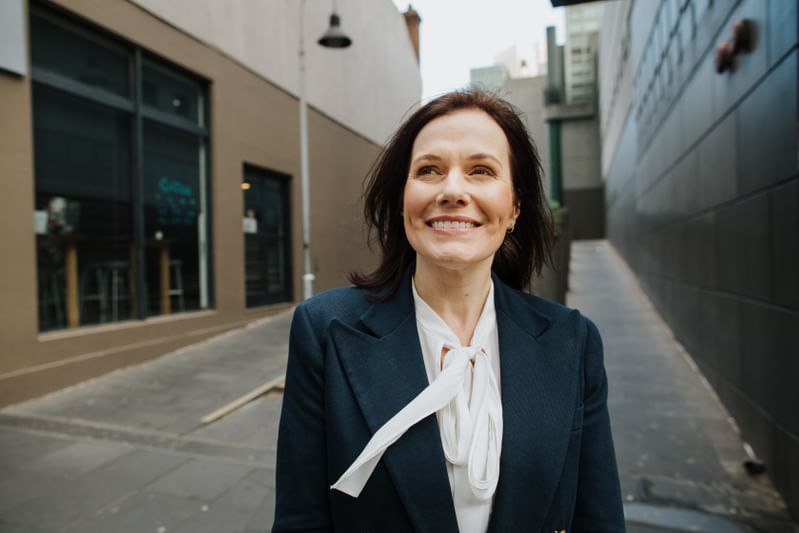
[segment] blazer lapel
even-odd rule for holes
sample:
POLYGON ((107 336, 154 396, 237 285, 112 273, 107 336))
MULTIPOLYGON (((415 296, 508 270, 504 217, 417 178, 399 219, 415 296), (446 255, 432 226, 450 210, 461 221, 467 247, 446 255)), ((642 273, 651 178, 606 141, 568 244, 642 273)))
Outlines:
POLYGON ((579 358, 572 353, 580 349, 574 336, 574 323, 580 316, 575 312, 554 324, 527 304, 523 299, 494 276, 500 355, 500 376, 503 412, 503 437, 499 481, 489 526, 490 532, 521 531, 539 531, 550 507, 560 478, 578 394, 579 358))
MULTIPOLYGON (((354 395, 372 434, 422 391, 428 383, 417 331, 409 273, 395 295, 389 301, 374 304, 360 319, 367 332, 358 330, 338 321, 334 322, 331 334, 354 395)), ((431 415, 412 427, 396 442, 387 449, 382 459, 412 521, 419 531, 454 532, 458 529, 436 416, 431 415)))

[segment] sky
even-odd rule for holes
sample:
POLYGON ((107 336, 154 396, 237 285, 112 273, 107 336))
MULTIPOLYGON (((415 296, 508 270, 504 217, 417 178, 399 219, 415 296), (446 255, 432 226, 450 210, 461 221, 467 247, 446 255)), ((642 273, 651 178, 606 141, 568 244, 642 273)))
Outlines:
POLYGON ((550 0, 411 0, 393 0, 399 11, 405 11, 410 3, 421 17, 420 38, 421 69, 424 100, 468 84, 470 68, 495 65, 495 56, 517 45, 517 60, 526 59, 528 66, 528 75, 536 75, 538 63, 546 61, 546 26, 555 25, 558 42, 562 43, 565 35, 563 8, 552 8, 550 0))

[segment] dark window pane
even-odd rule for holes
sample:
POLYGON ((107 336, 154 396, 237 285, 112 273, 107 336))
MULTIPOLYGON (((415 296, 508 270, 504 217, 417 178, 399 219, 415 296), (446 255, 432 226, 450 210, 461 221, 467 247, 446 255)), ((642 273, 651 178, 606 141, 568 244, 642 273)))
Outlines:
POLYGON ((205 198, 200 182, 201 170, 201 146, 198 137, 146 121, 144 131, 144 160, 143 165, 146 253, 146 274, 148 290, 149 314, 154 315, 197 309, 207 306, 206 284, 203 280, 204 273, 201 262, 200 250, 207 249, 203 242, 204 232, 200 226, 205 198))
POLYGON ((39 283, 40 330, 121 320, 131 317, 133 285, 131 279, 132 229, 130 135, 129 118, 123 113, 34 84, 33 101, 35 171, 35 201, 39 283))
POLYGON ((30 17, 31 41, 31 60, 34 67, 61 75, 93 87, 103 89, 115 94, 126 97, 130 97, 130 67, 129 54, 121 49, 117 50, 103 45, 84 35, 72 31, 35 14, 30 17))
POLYGON ((172 74, 157 65, 145 64, 143 68, 143 101, 146 106, 189 120, 194 123, 202 125, 200 105, 202 105, 201 88, 196 84, 177 75, 172 74))
POLYGON ((292 300, 289 257, 290 253, 288 219, 288 180, 283 176, 268 172, 249 169, 245 174, 244 199, 244 215, 243 226, 245 241, 246 289, 246 305, 250 307, 292 300))

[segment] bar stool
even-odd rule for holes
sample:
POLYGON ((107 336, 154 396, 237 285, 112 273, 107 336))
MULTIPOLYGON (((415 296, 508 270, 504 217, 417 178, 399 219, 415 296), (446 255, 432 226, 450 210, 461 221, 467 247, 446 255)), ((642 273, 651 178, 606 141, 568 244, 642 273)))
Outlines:
POLYGON ((110 302, 112 321, 118 321, 120 304, 123 301, 130 303, 130 263, 127 261, 108 261, 101 264, 107 273, 110 284, 110 302))
POLYGON ((80 276, 80 292, 79 305, 81 322, 85 321, 86 316, 85 312, 86 304, 90 302, 97 302, 98 308, 99 322, 107 322, 108 294, 106 276, 106 270, 103 263, 89 263, 83 269, 80 276))
POLYGON ((65 282, 64 268, 45 268, 43 274, 42 287, 40 287, 41 295, 39 304, 41 308, 41 313, 42 321, 46 323, 50 315, 50 310, 52 310, 55 320, 55 328, 62 328, 65 324, 64 317, 65 311, 63 307, 62 292, 65 282))
POLYGON ((182 260, 175 259, 169 261, 170 271, 170 287, 168 293, 169 297, 177 296, 178 298, 179 306, 181 311, 185 311, 184 291, 182 277, 182 260), (172 285, 173 278, 175 282, 174 288, 172 285))

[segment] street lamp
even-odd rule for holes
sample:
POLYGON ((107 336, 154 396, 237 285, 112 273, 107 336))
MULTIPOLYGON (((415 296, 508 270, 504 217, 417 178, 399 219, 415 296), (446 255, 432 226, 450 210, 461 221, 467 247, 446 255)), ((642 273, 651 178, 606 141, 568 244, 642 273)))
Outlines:
MULTIPOLYGON (((300 7, 299 75, 300 117, 300 151, 303 233, 304 274, 303 279, 303 299, 309 299, 313 294, 313 285, 315 278, 312 270, 310 244, 310 195, 308 149, 307 101, 306 88, 304 26, 305 0, 301 0, 300 7)), ((332 48, 345 48, 351 45, 351 39, 340 30, 340 18, 335 12, 335 8, 330 17, 330 26, 323 36, 317 41, 321 46, 332 48)))

